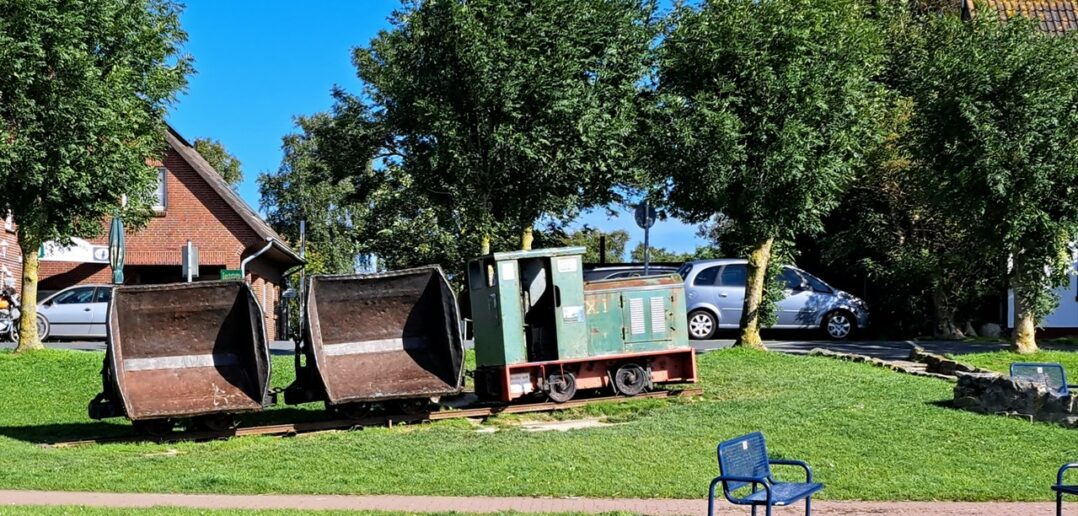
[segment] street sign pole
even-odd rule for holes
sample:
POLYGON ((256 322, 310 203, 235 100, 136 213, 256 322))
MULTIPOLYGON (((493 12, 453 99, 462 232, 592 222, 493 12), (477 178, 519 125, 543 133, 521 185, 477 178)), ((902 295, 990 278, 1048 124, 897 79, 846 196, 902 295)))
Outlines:
POLYGON ((649 205, 647 200, 638 205, 635 211, 635 219, 638 226, 644 229, 644 275, 647 276, 650 272, 650 247, 649 234, 650 228, 654 225, 657 215, 656 210, 649 205))

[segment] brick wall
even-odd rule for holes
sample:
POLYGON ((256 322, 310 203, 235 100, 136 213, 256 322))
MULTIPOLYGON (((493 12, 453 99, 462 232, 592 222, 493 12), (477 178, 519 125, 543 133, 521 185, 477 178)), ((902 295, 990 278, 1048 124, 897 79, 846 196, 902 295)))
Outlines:
MULTIPOLYGON (((203 267, 233 269, 239 268, 245 249, 265 242, 208 183, 174 149, 169 149, 163 164, 167 170, 165 211, 152 218, 140 231, 126 233, 125 278, 129 283, 138 282, 154 283, 180 280, 181 248, 190 240, 199 250, 199 262, 203 267), (171 275, 174 266, 175 280, 171 275)), ((77 284, 111 282, 111 271, 107 264, 84 264, 42 261, 40 265, 40 278, 43 290, 56 290, 77 284)), ((276 334, 276 314, 277 274, 267 272, 259 276, 248 274, 258 300, 263 304, 267 333, 272 339, 276 334)), ((100 237, 87 240, 96 245, 107 245, 107 232, 100 237)))
POLYGON ((6 274, 10 274, 18 289, 21 282, 22 268, 22 260, 21 253, 13 226, 0 220, 0 239, 0 282, 2 282, 6 274))

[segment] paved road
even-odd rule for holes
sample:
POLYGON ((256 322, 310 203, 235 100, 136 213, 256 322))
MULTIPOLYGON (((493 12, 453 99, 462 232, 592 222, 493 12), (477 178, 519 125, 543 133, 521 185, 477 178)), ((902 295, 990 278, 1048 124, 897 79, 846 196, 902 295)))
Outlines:
MULTIPOLYGON (((886 340, 870 341, 788 340, 765 340, 765 344, 770 350, 793 354, 805 354, 816 348, 822 348, 840 352, 863 354, 886 360, 900 360, 909 357, 910 341, 886 340)), ((918 341, 917 344, 930 352, 940 354, 959 354, 1001 350, 1006 348, 1006 344, 971 343, 940 341, 918 341)), ((104 341, 55 341, 45 343, 49 348, 91 351, 103 351, 105 347, 104 341)), ((702 352, 731 347, 735 340, 731 338, 702 341, 691 341, 693 347, 702 352)), ((294 349, 291 341, 273 341, 271 345, 271 353, 275 355, 291 355, 294 349)), ((0 348, 14 348, 13 343, 0 343, 0 348)))
MULTIPOLYGON (((82 351, 105 351, 105 341, 50 341, 45 343, 46 348, 75 350, 82 351)), ((292 341, 273 341, 270 346, 272 355, 291 355, 294 351, 294 347, 292 341)), ((0 349, 10 349, 14 348, 14 343, 8 342, 1 342, 0 349)))
MULTIPOLYGON (((908 358, 911 347, 911 341, 886 340, 870 341, 792 340, 764 340, 769 350, 793 354, 806 354, 817 347, 839 352, 862 354, 885 360, 899 360, 908 358)), ((971 343, 947 341, 917 341, 916 344, 929 352, 939 354, 953 354, 976 353, 1006 349, 1006 344, 998 343, 971 343)), ((717 339, 719 340, 692 341, 693 347, 700 351, 707 351, 731 347, 734 343, 734 339, 717 339)))

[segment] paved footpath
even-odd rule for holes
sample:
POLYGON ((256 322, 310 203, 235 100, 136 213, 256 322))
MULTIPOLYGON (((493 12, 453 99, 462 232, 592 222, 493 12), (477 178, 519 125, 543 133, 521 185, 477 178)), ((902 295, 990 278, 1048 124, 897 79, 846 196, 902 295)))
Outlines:
MULTIPOLYGON (((380 496, 312 495, 227 495, 10 491, 0 490, 0 505, 59 505, 122 508, 166 507, 184 507, 206 509, 278 509, 317 510, 377 510, 419 512, 460 512, 483 513, 506 511, 535 512, 579 512, 594 513, 620 511, 651 515, 698 515, 706 513, 706 501, 696 500, 616 499, 496 497, 380 496)), ((929 516, 943 515, 996 516, 1054 514, 1054 503, 880 502, 842 502, 818 501, 813 503, 814 513, 822 515, 876 515, 887 514, 929 516)), ((748 514, 747 508, 737 508, 722 503, 716 515, 748 514)), ((789 508, 776 509, 775 514, 804 514, 804 504, 798 504, 789 508)), ((1069 508, 1067 514, 1078 515, 1078 503, 1069 508)))

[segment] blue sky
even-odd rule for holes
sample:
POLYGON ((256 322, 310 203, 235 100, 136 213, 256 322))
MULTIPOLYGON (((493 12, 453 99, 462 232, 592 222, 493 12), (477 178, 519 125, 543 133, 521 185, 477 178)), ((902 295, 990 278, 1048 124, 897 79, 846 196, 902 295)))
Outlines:
MULTIPOLYGON (((388 16, 400 3, 396 0, 371 0, 353 1, 309 0, 299 2, 239 0, 188 0, 181 20, 190 37, 185 50, 194 57, 197 74, 190 78, 188 89, 169 115, 168 120, 189 141, 201 136, 218 139, 242 162, 245 176, 238 192, 249 204, 258 209, 259 201, 256 178, 263 171, 276 170, 281 159, 280 138, 294 130, 293 117, 323 111, 331 107, 330 90, 335 84, 355 93, 362 88, 351 63, 351 49, 366 44, 380 29, 388 28, 388 16)), ((652 244, 678 251, 688 251, 703 243, 695 235, 695 227, 673 220, 659 221, 651 232, 652 244)), ((643 232, 635 226, 631 212, 611 219, 601 210, 583 214, 574 226, 588 225, 603 230, 627 229, 633 236, 630 249, 643 239, 643 232)))

